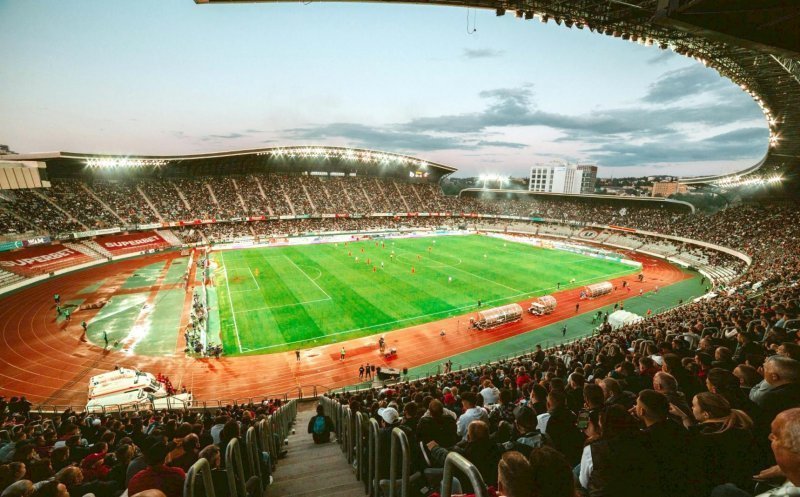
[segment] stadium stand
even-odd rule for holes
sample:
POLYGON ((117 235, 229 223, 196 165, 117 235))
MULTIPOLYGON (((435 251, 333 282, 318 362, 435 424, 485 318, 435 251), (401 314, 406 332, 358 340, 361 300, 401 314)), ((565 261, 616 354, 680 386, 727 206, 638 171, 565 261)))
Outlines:
POLYGON ((46 495, 113 497, 137 493, 141 490, 157 490, 170 497, 197 497, 210 494, 202 492, 203 485, 211 485, 218 496, 264 495, 273 481, 272 473, 291 447, 286 447, 297 412, 297 402, 280 399, 264 399, 261 403, 221 406, 213 412, 164 412, 145 411, 120 414, 90 415, 69 410, 50 418, 31 411, 31 405, 24 397, 0 398, 0 414, 6 419, 14 421, 14 432, 0 443, 0 487, 5 495, 31 495, 14 491, 23 485, 39 497, 46 495))

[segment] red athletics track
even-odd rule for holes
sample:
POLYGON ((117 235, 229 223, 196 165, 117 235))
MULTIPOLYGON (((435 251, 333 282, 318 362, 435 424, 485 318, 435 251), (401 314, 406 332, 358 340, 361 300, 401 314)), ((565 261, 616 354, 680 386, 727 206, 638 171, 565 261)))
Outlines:
MULTIPOLYGON (((374 336, 302 350, 302 362, 296 363, 294 352, 215 359, 190 359, 179 353, 172 357, 150 357, 130 355, 118 350, 108 351, 81 340, 80 321, 90 322, 97 310, 75 311, 71 323, 65 328, 55 322, 53 295, 60 292, 63 301, 86 297, 88 301, 111 297, 125 280, 138 268, 162 260, 171 260, 179 256, 178 251, 127 260, 73 273, 49 280, 0 299, 0 394, 7 397, 24 395, 35 404, 83 406, 86 401, 89 376, 112 370, 115 365, 138 368, 144 371, 169 375, 175 386, 185 384, 198 400, 225 400, 296 394, 298 387, 338 387, 357 383, 357 367, 363 363, 409 368, 430 363, 570 317, 574 316, 575 303, 579 301, 579 288, 555 293, 559 305, 557 311, 549 316, 535 317, 526 313, 523 321, 490 331, 466 331, 466 324, 473 313, 386 333, 387 346, 398 348, 398 357, 390 362, 381 359, 374 336), (91 295, 76 295, 80 290, 103 279, 103 285, 91 295), (347 348, 346 361, 339 362, 340 346, 347 348), (438 336, 442 327, 448 331, 445 339, 438 336)), ((629 297, 637 296, 640 288, 647 292, 658 286, 662 288, 690 276, 662 260, 637 254, 627 254, 644 265, 645 282, 639 285, 633 275, 613 280, 621 288, 610 295, 590 301, 581 301, 580 313, 584 313, 629 297), (625 278, 632 284, 633 292, 622 292, 621 283, 625 278)), ((181 336, 175 350, 182 350, 181 336)))

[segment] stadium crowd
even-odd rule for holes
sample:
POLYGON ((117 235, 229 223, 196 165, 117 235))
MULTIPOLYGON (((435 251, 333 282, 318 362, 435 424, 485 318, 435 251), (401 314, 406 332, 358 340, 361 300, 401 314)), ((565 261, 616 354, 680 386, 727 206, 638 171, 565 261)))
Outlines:
POLYGON ((380 388, 338 395, 336 399, 377 420, 382 428, 381 478, 388 478, 390 432, 396 426, 404 430, 415 448, 412 463, 416 471, 440 467, 448 451, 458 452, 475 464, 488 485, 497 485, 504 496, 627 496, 639 495, 739 497, 759 494, 774 496, 800 495, 800 282, 798 256, 787 248, 797 241, 796 208, 778 205, 774 208, 743 206, 705 219, 706 232, 691 224, 695 237, 742 248, 754 255, 754 263, 737 286, 719 295, 685 305, 643 321, 613 330, 607 323, 593 336, 515 358, 380 388), (755 213, 766 217, 764 221, 740 222, 755 213))
MULTIPOLYGON (((3 420, 3 437, 0 441, 0 493, 5 497, 117 497, 124 493, 133 496, 145 491, 158 490, 166 497, 182 497, 186 471, 200 458, 206 458, 211 466, 215 495, 222 497, 230 496, 224 461, 225 448, 232 439, 241 437, 249 428, 276 411, 283 403, 278 399, 264 399, 260 404, 234 405, 203 413, 144 411, 113 416, 81 413, 69 409, 52 418, 30 412, 30 404, 24 397, 8 400, 0 396, 0 414, 3 420)), ((274 465, 267 454, 262 454, 261 466, 264 474, 269 475, 274 465)), ((259 491, 248 486, 248 495, 257 496, 259 491)))

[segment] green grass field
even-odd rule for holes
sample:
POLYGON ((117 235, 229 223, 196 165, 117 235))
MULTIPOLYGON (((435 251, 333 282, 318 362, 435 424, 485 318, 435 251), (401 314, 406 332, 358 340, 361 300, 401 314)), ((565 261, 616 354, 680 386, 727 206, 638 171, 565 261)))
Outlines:
POLYGON ((445 236, 403 239, 376 241, 220 251, 212 254, 216 265, 214 279, 219 307, 220 327, 226 354, 269 353, 335 342, 442 319, 474 310, 478 299, 485 305, 496 306, 555 291, 557 282, 564 284, 574 277, 578 286, 636 272, 635 267, 556 250, 544 249, 482 236, 445 236))

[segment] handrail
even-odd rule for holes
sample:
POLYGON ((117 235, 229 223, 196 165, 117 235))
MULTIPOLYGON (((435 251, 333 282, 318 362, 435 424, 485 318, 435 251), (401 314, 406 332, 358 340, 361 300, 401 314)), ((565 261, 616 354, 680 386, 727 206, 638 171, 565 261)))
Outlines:
POLYGON ((379 493, 378 470, 379 448, 379 426, 377 420, 370 418, 369 421, 369 469, 368 473, 369 489, 369 497, 378 497, 379 493))
POLYGON ((400 449, 402 466, 401 473, 401 488, 400 497, 409 497, 409 482, 410 476, 411 456, 408 438, 403 430, 399 428, 393 428, 391 436, 390 471, 389 480, 389 497, 395 497, 396 480, 397 450, 400 449))
POLYGON ((261 454, 258 447, 257 438, 258 440, 257 433, 255 426, 250 426, 245 435, 245 445, 248 458, 250 471, 247 477, 256 476, 258 477, 261 483, 262 491, 266 488, 268 482, 266 476, 262 474, 261 458, 261 454))
POLYGON ((464 473, 470 481, 474 491, 475 497, 488 497, 488 493, 486 485, 478 469, 466 458, 455 452, 450 452, 447 456, 445 460, 443 475, 443 485, 441 497, 452 497, 452 481, 454 468, 458 469, 464 473))
POLYGON ((368 483, 363 476, 366 472, 363 465, 363 448, 364 428, 366 424, 365 415, 357 410, 355 418, 356 422, 355 428, 356 444, 356 462, 357 468, 356 477, 358 481, 363 481, 365 488, 365 492, 368 491, 368 483))
POLYGON ((231 497, 246 497, 244 473, 242 465, 242 459, 239 440, 234 438, 229 441, 225 451, 225 459, 226 471, 228 482, 229 492, 231 497))
POLYGON ((211 474, 211 468, 209 462, 204 458, 199 458, 188 470, 184 484, 183 491, 183 497, 196 497, 196 478, 199 473, 203 483, 204 497, 216 497, 211 474))

